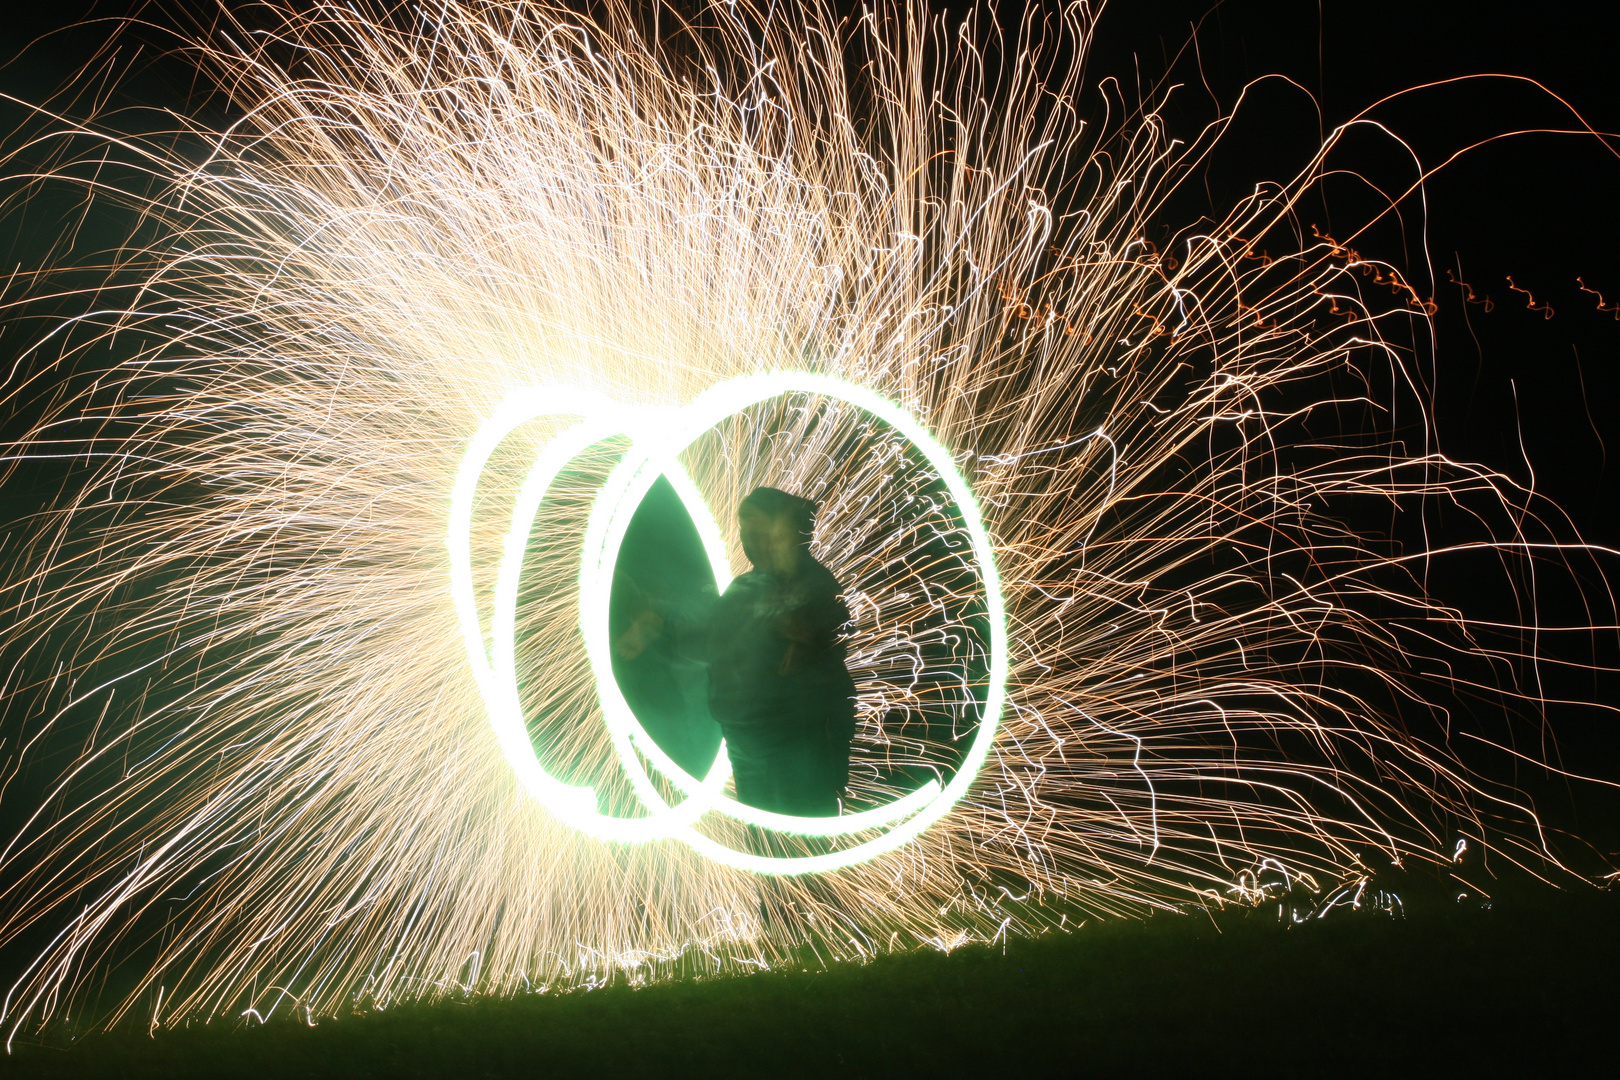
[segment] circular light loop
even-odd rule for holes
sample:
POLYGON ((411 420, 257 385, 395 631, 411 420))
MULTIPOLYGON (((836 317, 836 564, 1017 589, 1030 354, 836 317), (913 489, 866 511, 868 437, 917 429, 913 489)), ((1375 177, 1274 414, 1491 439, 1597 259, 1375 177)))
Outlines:
POLYGON ((452 491, 448 539, 453 599, 471 666, 497 740, 521 785, 559 819, 599 839, 631 843, 675 837, 715 861, 740 869, 771 874, 818 872, 847 866, 895 849, 940 819, 962 797, 989 753, 1004 703, 1008 663, 1005 609, 992 545, 971 489, 945 448, 909 413, 862 386, 809 372, 776 372, 736 378, 714 385, 683 408, 626 406, 594 393, 566 388, 531 388, 511 393, 469 443, 452 491), (798 391, 851 403, 902 434, 944 481, 961 517, 985 590, 990 642, 986 696, 979 726, 956 774, 942 787, 937 780, 878 808, 833 818, 801 817, 762 811, 723 795, 729 764, 723 742, 707 775, 695 778, 675 763, 641 727, 613 676, 608 616, 614 566, 634 512, 660 475, 669 481, 696 527, 720 592, 731 580, 728 551, 720 526, 678 458, 697 438, 726 418, 771 398, 798 391), (633 790, 650 812, 645 817, 625 818, 600 812, 593 788, 567 784, 543 770, 529 737, 516 683, 515 627, 518 584, 532 523, 552 482, 567 463, 594 444, 619 435, 630 435, 633 444, 603 484, 588 520, 579 573, 579 620, 610 739, 633 790), (471 571, 470 529, 477 481, 498 444, 517 428, 542 416, 579 418, 540 451, 515 501, 495 586, 491 649, 486 652, 471 571), (711 811, 763 828, 808 836, 841 837, 893 826, 849 848, 803 857, 760 856, 732 849, 698 832, 696 822, 711 811), (643 758, 685 797, 673 803, 663 799, 643 758))

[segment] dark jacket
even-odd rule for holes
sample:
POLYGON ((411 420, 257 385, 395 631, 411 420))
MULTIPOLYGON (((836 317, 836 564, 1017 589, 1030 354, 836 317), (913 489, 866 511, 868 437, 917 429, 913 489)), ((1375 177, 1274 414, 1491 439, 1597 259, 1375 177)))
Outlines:
POLYGON ((839 596, 841 587, 830 571, 807 555, 797 574, 787 579, 757 569, 736 578, 719 599, 708 622, 709 701, 712 715, 725 729, 784 724, 821 724, 853 713, 853 683, 845 666, 846 651, 838 635, 851 616, 839 596))

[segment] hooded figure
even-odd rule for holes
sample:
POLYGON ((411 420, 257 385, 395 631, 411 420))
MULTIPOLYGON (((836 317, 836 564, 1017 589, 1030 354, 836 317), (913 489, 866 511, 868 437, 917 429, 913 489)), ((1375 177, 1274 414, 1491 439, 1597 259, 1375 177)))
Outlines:
POLYGON ((836 816, 839 796, 847 784, 850 743, 854 732, 854 684, 845 666, 845 650, 838 633, 850 618, 838 580, 808 552, 817 507, 812 502, 773 488, 757 487, 739 507, 739 530, 744 553, 755 568, 734 580, 719 601, 709 623, 709 709, 726 736, 739 801, 764 809, 804 816, 836 816))
MULTIPOLYGON (((850 745, 854 731, 854 684, 845 666, 845 650, 838 633, 850 619, 837 579, 808 552, 817 508, 813 502, 771 487, 758 487, 741 502, 738 518, 741 544, 754 569, 734 579, 709 611, 686 627, 678 614, 669 629, 688 640, 708 666, 708 710, 724 733, 739 801, 758 808, 798 816, 836 816, 848 775, 850 745)), ((649 609, 614 646, 620 657, 634 657, 665 633, 665 616, 649 609)))

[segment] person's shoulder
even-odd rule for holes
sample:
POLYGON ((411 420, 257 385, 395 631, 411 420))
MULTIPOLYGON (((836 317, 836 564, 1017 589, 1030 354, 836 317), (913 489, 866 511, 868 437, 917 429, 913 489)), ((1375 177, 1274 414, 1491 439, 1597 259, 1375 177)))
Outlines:
POLYGON ((804 578, 816 592, 826 591, 836 595, 843 592, 843 587, 832 571, 819 561, 810 557, 805 571, 804 578))
POLYGON ((766 587, 769 583, 769 575, 759 569, 753 569, 733 578, 725 590, 725 595, 736 595, 751 592, 766 587))

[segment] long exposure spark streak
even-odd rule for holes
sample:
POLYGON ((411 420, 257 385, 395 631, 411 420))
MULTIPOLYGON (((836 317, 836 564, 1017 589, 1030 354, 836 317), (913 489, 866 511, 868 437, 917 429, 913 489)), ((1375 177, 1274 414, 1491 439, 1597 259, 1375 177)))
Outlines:
POLYGON ((1576 569, 1601 582, 1600 551, 1542 527, 1525 487, 1434 449, 1419 359, 1434 306, 1400 268, 1362 254, 1405 195, 1333 238, 1303 227, 1348 133, 1383 131, 1363 118, 1333 132, 1293 177, 1257 187, 1215 217, 1177 225, 1175 194, 1223 137, 1219 123, 1184 144, 1164 132, 1161 98, 1088 124, 1081 76, 1098 6, 1079 2, 1004 37, 982 11, 957 24, 918 7, 878 7, 843 23, 818 5, 713 4, 689 16, 608 2, 597 19, 511 0, 253 9, 183 36, 180 52, 230 109, 217 131, 191 120, 181 138, 120 135, 106 118, 37 116, 56 155, 21 188, 60 184, 139 218, 85 313, 42 336, 20 368, 59 382, 9 456, 14 471, 78 462, 47 513, 30 520, 8 591, 6 749, 29 778, 0 793, 18 824, 1 857, 0 956, 20 957, 2 1012, 12 1032, 63 1017, 316 1016, 413 1000, 753 970, 815 951, 824 961, 1069 926, 1076 917, 1271 901, 1293 888, 1335 896, 1390 864, 1481 858, 1563 872, 1528 801, 1489 769, 1525 758, 1503 730, 1468 731, 1469 763, 1448 747, 1461 702, 1498 717, 1541 700, 1516 679, 1554 628, 1527 603, 1526 629, 1471 617, 1424 586, 1443 560, 1514 576, 1576 569), (724 749, 699 777, 649 739, 616 684, 607 646, 613 571, 633 514, 661 475, 686 509, 718 586, 745 564, 731 529, 742 493, 770 483, 821 503, 814 553, 846 584, 858 717, 846 816, 818 823, 752 812, 728 794, 724 749), (1432 508, 1446 505, 1477 531, 1431 541, 1432 508), (1392 516, 1416 539, 1380 539, 1392 516))

